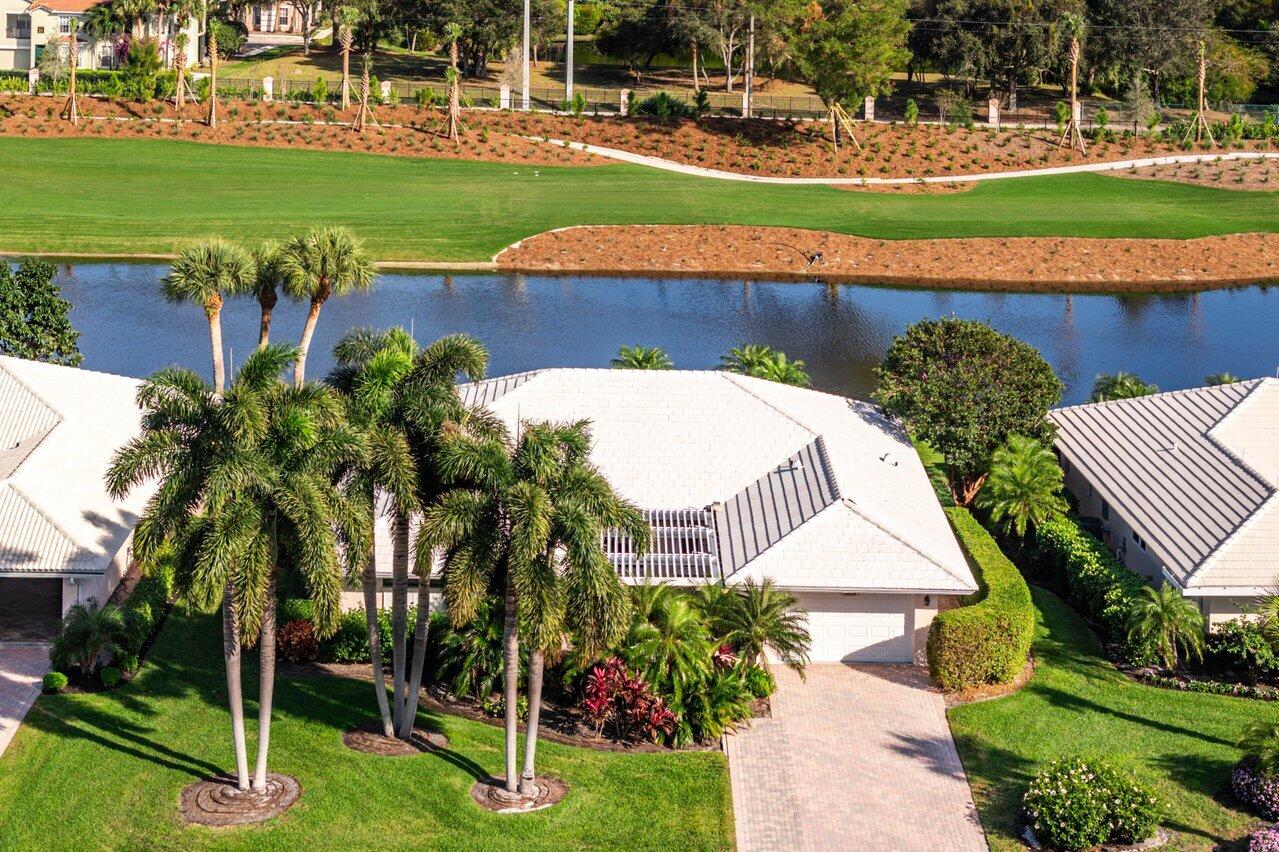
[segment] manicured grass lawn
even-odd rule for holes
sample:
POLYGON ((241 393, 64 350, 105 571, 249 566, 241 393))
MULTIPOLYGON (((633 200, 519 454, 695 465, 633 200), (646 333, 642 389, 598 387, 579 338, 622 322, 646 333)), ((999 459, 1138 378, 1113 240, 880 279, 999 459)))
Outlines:
MULTIPOLYGON (((276 692, 277 716, 272 732, 272 769, 297 776, 304 791, 300 802, 280 819, 259 827, 217 830, 183 827, 178 810, 178 794, 187 783, 233 765, 217 626, 214 618, 181 616, 175 611, 137 681, 110 694, 41 697, 0 764, 0 849, 277 849, 286 850, 426 848, 456 850, 537 849, 732 849, 733 834, 730 792, 725 760, 719 752, 616 754, 542 743, 539 769, 566 779, 571 789, 566 800, 548 811, 508 817, 481 810, 467 793, 475 778, 502 766, 502 730, 452 717, 430 718, 452 740, 449 752, 404 758, 377 757, 348 750, 341 742, 342 731, 368 720, 373 701, 369 684, 333 678, 280 679, 276 692)), ((245 669, 246 693, 256 694, 257 672, 245 669)), ((256 705, 245 707, 255 722, 256 705)))
POLYGON ((1240 753, 1234 745, 1245 726, 1256 719, 1273 719, 1279 710, 1272 704, 1235 698, 1177 692, 1138 685, 1114 669, 1101 655, 1096 638, 1074 611, 1050 592, 1034 588, 1039 621, 1034 649, 1038 667, 1030 684, 1015 696, 957 708, 947 714, 993 850, 1024 849, 1018 841, 1020 798, 1031 777, 1052 758, 1077 754, 1104 757, 1127 767, 1155 788, 1168 806, 1164 825, 1176 833, 1174 848, 1208 848, 1244 836, 1258 821, 1220 802, 1219 793, 1229 800, 1229 774, 1240 753))
POLYGON ((1164 182, 1129 181, 1089 174, 989 182, 962 194, 894 195, 846 191, 822 186, 772 186, 696 178, 630 165, 549 168, 280 149, 262 149, 155 140, 0 138, 0 250, 77 253, 169 252, 209 235, 248 240, 284 236, 316 223, 344 223, 359 233, 379 260, 485 260, 508 244, 549 229, 575 224, 678 223, 785 225, 888 238, 995 236, 1195 237, 1213 234, 1274 230, 1279 224, 1279 193, 1249 193, 1164 182))

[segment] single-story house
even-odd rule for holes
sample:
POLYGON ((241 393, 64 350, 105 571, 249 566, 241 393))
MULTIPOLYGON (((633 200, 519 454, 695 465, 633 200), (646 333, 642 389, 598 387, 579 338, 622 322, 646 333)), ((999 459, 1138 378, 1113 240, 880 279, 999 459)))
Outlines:
POLYGON ((141 413, 135 401, 139 380, 74 368, 0 356, 0 639, 41 639, 55 632, 62 616, 72 605, 93 598, 105 603, 131 564, 132 532, 154 486, 137 487, 123 502, 111 499, 103 480, 114 452, 141 431, 141 413))
MULTIPOLYGON (((71 20, 83 21, 85 13, 100 0, 0 0, 0 70, 27 70, 38 66, 40 55, 51 44, 57 45, 65 56, 69 55, 69 35, 71 20)), ((95 39, 81 28, 77 40, 77 66, 82 69, 112 69, 118 67, 120 40, 111 38, 95 39)), ((172 62, 175 45, 171 40, 177 33, 170 17, 153 14, 143 19, 134 29, 132 37, 159 39, 162 59, 168 64, 172 62)), ((181 30, 188 35, 186 66, 193 67, 200 62, 204 51, 203 32, 199 19, 193 16, 184 23, 181 30)))
MULTIPOLYGON (((660 582, 685 586, 769 579, 793 593, 808 614, 814 661, 911 662, 922 658, 929 625, 937 612, 978 587, 916 453, 900 426, 872 404, 720 371, 651 371, 604 369, 544 369, 460 386, 467 404, 487 407, 514 431, 519 422, 590 420, 593 439, 591 458, 616 490, 644 511, 653 529, 651 551, 637 558, 627 537, 605 535, 608 556, 626 583, 660 582)), ((388 532, 379 531, 378 573, 389 573, 388 532)))
POLYGON ((1057 409, 1049 414, 1058 431, 1056 444, 1068 489, 1078 498, 1080 516, 1095 518, 1103 538, 1122 563, 1157 584, 1168 581, 1197 602, 1211 625, 1239 617, 1256 597, 1279 584, 1279 379, 1267 378, 1057 409))

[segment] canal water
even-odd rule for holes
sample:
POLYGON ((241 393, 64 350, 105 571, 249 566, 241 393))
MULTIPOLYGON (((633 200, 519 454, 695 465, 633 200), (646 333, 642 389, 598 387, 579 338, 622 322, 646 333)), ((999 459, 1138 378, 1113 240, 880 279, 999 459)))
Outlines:
MULTIPOLYGON (((489 347, 493 375, 551 366, 606 366, 620 345, 662 346, 680 368, 714 368, 728 348, 749 342, 771 345, 807 362, 816 388, 866 398, 874 388, 873 370, 893 338, 913 321, 951 315, 982 320, 1039 348, 1066 385, 1065 402, 1083 401, 1097 373, 1128 370, 1167 390, 1199 385, 1206 374, 1227 371, 1246 377, 1276 374, 1279 363, 1279 289, 1254 286, 1195 294, 1114 296, 986 293, 870 286, 680 278, 405 274, 381 274, 373 292, 329 301, 323 310, 308 365, 309 376, 320 377, 331 367, 330 348, 341 334, 356 325, 410 327, 422 342, 453 331, 473 334, 489 347)), ((178 363, 210 374, 207 327, 198 306, 166 304, 159 291, 166 266, 139 264, 83 264, 60 268, 59 283, 70 302, 87 368, 141 377, 161 367, 178 363)), ((257 343, 257 303, 245 298, 230 300, 223 315, 224 340, 238 365, 257 343)), ((306 307, 281 301, 276 311, 272 340, 296 342, 306 307)))

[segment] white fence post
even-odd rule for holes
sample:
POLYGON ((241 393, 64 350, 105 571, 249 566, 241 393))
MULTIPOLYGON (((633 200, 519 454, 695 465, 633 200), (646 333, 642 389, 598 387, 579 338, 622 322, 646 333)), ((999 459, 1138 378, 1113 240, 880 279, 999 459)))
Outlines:
POLYGON ((745 118, 750 116, 750 96, 747 91, 743 90, 741 98, 741 116, 745 118))
POLYGON ((28 72, 28 94, 35 95, 40 75, 38 68, 31 68, 28 72))
POLYGON ((620 101, 619 105, 620 111, 620 115, 624 117, 629 115, 631 91, 628 89, 622 89, 620 93, 620 101))
POLYGON ((268 76, 262 79, 262 100, 265 102, 271 102, 274 97, 274 82, 273 78, 268 76))
POLYGON ((875 98, 871 96, 867 96, 864 100, 864 104, 863 108, 864 114, 864 120, 868 122, 873 122, 875 119, 875 98))
POLYGON ((506 84, 502 84, 499 89, 499 107, 503 110, 511 110, 511 87, 506 84))
POLYGON ((384 105, 390 102, 391 90, 391 81, 381 81, 380 86, 380 93, 381 101, 384 105))
POLYGON ((999 98, 990 98, 988 101, 988 108, 987 123, 991 126, 999 128, 1000 124, 1000 119, 999 98))

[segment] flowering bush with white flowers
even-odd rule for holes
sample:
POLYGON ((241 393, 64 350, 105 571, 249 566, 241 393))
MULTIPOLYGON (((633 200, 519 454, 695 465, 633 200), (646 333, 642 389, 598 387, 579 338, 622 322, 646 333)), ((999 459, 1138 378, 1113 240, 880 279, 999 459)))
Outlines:
POLYGON ((1159 800, 1145 787, 1127 775, 1102 762, 1075 758, 1057 760, 1033 779, 1023 799, 1024 810, 1036 835, 1045 845, 1064 850, 1086 849, 1107 842, 1136 843, 1153 836, 1158 826, 1162 810, 1159 800))

